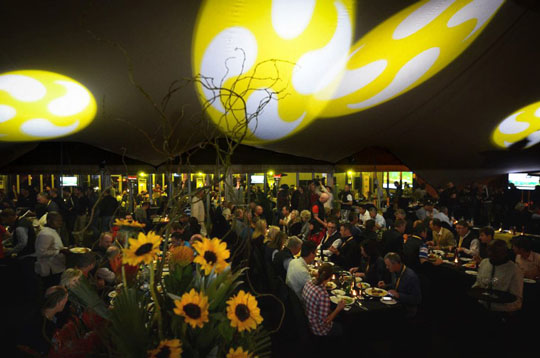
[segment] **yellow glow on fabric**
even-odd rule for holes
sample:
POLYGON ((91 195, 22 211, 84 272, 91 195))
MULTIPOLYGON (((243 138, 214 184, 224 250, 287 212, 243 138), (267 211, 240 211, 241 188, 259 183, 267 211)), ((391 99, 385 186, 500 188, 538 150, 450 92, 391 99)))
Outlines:
POLYGON ((205 103, 213 98, 218 98, 207 108, 212 120, 227 134, 234 136, 233 130, 235 123, 245 121, 246 115, 250 120, 246 143, 258 143, 277 140, 299 131, 316 118, 326 104, 322 101, 314 100, 313 94, 325 88, 342 75, 352 42, 354 18, 354 0, 259 0, 207 0, 202 4, 194 34, 193 49, 193 72, 212 79, 213 84, 226 89, 220 93, 210 91, 199 84, 197 90, 201 101, 205 103), (241 94, 246 102, 245 111, 242 101, 228 102, 227 89, 241 94), (262 113, 256 110, 262 102, 266 104, 262 113), (252 118, 258 112, 258 118, 252 118))
POLYGON ((362 38, 352 47, 346 73, 342 79, 337 79, 335 85, 339 88, 326 93, 319 93, 317 97, 328 104, 321 116, 334 117, 361 111, 388 101, 414 88, 437 73, 449 64, 467 48, 481 32, 505 0, 432 0, 418 2, 386 20, 362 38))
POLYGON ((520 109, 507 117, 498 125, 492 135, 492 139, 495 144, 502 148, 507 148, 516 143, 521 141, 526 140, 524 148, 529 148, 540 142, 540 102, 537 102, 520 109))
POLYGON ((76 81, 66 76, 52 72, 37 70, 22 70, 0 74, 0 141, 16 142, 31 141, 36 141, 69 135, 79 131, 89 125, 95 116, 97 107, 94 97, 85 87, 76 81))

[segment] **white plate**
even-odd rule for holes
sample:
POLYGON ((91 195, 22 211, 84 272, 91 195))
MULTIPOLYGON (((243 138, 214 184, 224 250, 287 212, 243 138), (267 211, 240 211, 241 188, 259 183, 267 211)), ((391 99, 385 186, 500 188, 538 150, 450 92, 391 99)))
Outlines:
POLYGON ((470 270, 466 270, 465 273, 470 275, 477 276, 478 273, 475 271, 470 270))
POLYGON ((523 279, 524 283, 526 283, 535 284, 536 282, 536 280, 525 278, 523 279))
POLYGON ((441 250, 433 250, 433 254, 434 253, 438 255, 443 256, 445 255, 445 252, 441 250))
POLYGON ((341 296, 345 295, 345 291, 344 291, 340 289, 335 289, 331 291, 331 293, 337 296, 341 296))
POLYGON ((340 296, 331 296, 330 299, 334 304, 338 304, 342 299, 349 300, 350 302, 345 304, 348 306, 353 304, 355 300, 351 297, 345 296, 338 295, 340 296))
POLYGON ((443 263, 450 264, 454 264, 454 262, 452 261, 447 260, 443 260, 443 263))
POLYGON ((370 287, 371 287, 369 283, 365 282, 360 282, 356 284, 356 286, 357 288, 366 289, 370 287))
POLYGON ((359 276, 355 277, 355 280, 358 284, 358 282, 362 282, 363 281, 362 277, 357 277, 359 276))
POLYGON ((91 251, 89 248, 83 247, 77 247, 69 249, 69 251, 75 254, 83 254, 87 253, 91 251))
POLYGON ((108 297, 113 298, 115 298, 117 296, 117 292, 116 291, 112 291, 108 293, 108 297))
POLYGON ((460 261, 467 262, 472 261, 472 258, 469 258, 463 257, 459 259, 460 261))
POLYGON ((337 286, 334 282, 330 281, 326 284, 326 288, 331 289, 332 289, 332 290, 337 288, 337 286))
POLYGON ((381 298, 380 301, 381 303, 389 305, 394 305, 398 302, 397 301, 393 299, 389 300, 383 300, 383 298, 381 298))

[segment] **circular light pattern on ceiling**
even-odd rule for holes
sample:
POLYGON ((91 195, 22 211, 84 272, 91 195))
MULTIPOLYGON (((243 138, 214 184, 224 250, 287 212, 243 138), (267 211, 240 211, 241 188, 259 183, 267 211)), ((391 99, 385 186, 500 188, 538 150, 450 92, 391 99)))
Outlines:
POLYGON ((5 73, 0 75, 0 141, 35 141, 60 137, 75 133, 88 126, 95 116, 97 107, 94 97, 85 87, 76 81, 66 76, 52 72, 36 70, 22 70, 5 73))
POLYGON ((520 109, 503 120, 497 127, 493 133, 492 138, 495 144, 502 148, 508 148, 519 143, 521 148, 529 148, 539 143, 540 141, 540 102, 537 102, 520 109))
POLYGON ((352 41, 354 0, 263 0, 259 1, 241 0, 208 0, 202 5, 194 34, 193 49, 193 63, 194 73, 203 76, 203 82, 210 84, 209 88, 199 84, 197 90, 203 104, 209 104, 207 109, 213 121, 228 135, 236 136, 247 118, 249 131, 245 140, 248 144, 280 139, 300 130, 314 120, 324 107, 324 101, 314 101, 313 93, 326 88, 342 75, 352 41), (242 95, 241 99, 230 96, 231 91, 242 95))
POLYGON ((431 77, 448 65, 471 44, 505 0, 432 0, 420 1, 389 18, 366 35, 353 46, 344 76, 334 82, 337 90, 320 92, 317 96, 321 101, 329 101, 321 116, 332 117, 344 115, 367 109, 390 100, 417 86, 431 77))

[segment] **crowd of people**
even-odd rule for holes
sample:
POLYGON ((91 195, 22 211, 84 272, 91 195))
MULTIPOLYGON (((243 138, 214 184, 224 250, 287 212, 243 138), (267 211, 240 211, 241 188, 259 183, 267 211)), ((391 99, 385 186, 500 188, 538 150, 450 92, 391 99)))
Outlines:
MULTIPOLYGON (((275 205, 270 194, 239 206, 232 201, 205 202, 209 196, 202 189, 194 194, 189 209, 171 223, 168 242, 171 247, 190 244, 203 236, 218 237, 226 242, 231 251, 232 268, 249 267, 245 276, 245 288, 257 293, 267 293, 279 297, 291 311, 307 320, 311 333, 316 336, 338 336, 344 333, 336 319, 346 303, 340 302, 333 309, 325 285, 332 275, 333 267, 324 263, 313 278, 309 268, 318 256, 322 262, 330 262, 376 287, 384 288, 406 308, 406 319, 414 320, 422 303, 426 279, 433 268, 441 265, 442 260, 429 260, 430 249, 441 249, 461 257, 468 257, 480 264, 475 286, 496 288, 511 293, 516 298, 511 304, 489 305, 489 311, 512 312, 520 310, 523 296, 523 278, 540 279, 540 254, 533 251, 531 239, 523 236, 513 239, 513 250, 509 250, 505 242, 495 239, 495 231, 487 222, 497 223, 497 214, 486 214, 462 195, 477 199, 484 194, 480 187, 465 194, 450 184, 435 197, 417 190, 408 193, 398 188, 390 197, 390 205, 384 212, 371 203, 362 202, 347 184, 339 194, 334 195, 332 188, 313 181, 305 188, 290 189, 283 185, 275 194, 275 205), (472 221, 486 224, 478 230, 473 228, 472 221), (411 206, 412 199, 421 205, 411 206), (208 204, 210 216, 206 217, 208 204)), ((116 236, 114 218, 135 219, 146 224, 145 230, 157 229, 151 218, 149 201, 142 200, 133 213, 119 210, 119 203, 109 188, 99 198, 93 191, 66 187, 61 195, 54 189, 36 194, 34 200, 24 188, 14 201, 3 197, 0 227, 3 259, 17 267, 18 275, 36 306, 24 321, 30 324, 17 336, 19 345, 44 356, 51 347, 54 335, 67 321, 59 317, 70 307, 69 287, 81 277, 91 280, 103 294, 117 282, 122 239, 116 236), (69 247, 87 247, 89 252, 75 256, 76 260, 70 263, 69 247)), ((505 221, 505 210, 516 210, 520 203, 512 188, 502 194, 501 209, 501 222, 505 221)), ((275 305, 267 304, 262 300, 261 307, 267 325, 271 326, 277 316, 275 305)), ((532 228, 539 219, 537 211, 529 214, 526 226, 532 228)))

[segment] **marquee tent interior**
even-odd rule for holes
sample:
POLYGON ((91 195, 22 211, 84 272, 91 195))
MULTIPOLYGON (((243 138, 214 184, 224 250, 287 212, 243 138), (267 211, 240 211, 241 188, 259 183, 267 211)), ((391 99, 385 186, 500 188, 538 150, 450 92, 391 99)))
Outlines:
MULTIPOLYGON (((449 177, 455 180, 518 171, 539 170, 540 144, 523 150, 524 143, 515 143, 506 149, 495 145, 491 136, 499 123, 517 110, 540 100, 540 32, 538 28, 540 13, 534 1, 509 1, 504 2, 476 39, 449 64, 417 86, 385 102, 358 112, 327 118, 317 118, 300 130, 278 140, 262 141, 252 145, 274 151, 333 163, 337 163, 369 147, 381 147, 398 157, 401 162, 427 179, 437 182, 449 177)), ((97 104, 97 116, 86 129, 58 140, 83 143, 121 154, 124 147, 128 156, 156 167, 165 159, 143 144, 146 140, 141 131, 156 132, 157 115, 150 104, 130 81, 127 60, 116 45, 122 46, 131 62, 134 78, 148 94, 159 102, 173 81, 195 76, 193 50, 196 29, 208 1, 114 1, 76 2, 64 0, 54 2, 32 1, 2 3, 0 21, 3 25, 0 64, 2 72, 30 69, 52 71, 68 76, 80 82, 93 94, 97 104)), ((374 5, 372 1, 349 2, 353 20, 352 44, 395 14, 417 3, 410 0, 383 0, 374 5)), ((172 116, 184 109, 187 118, 201 112, 201 106, 191 82, 172 99, 167 113, 172 116)), ((29 143, 1 142, 4 165, 32 148, 29 143)), ((175 138, 191 138, 195 142, 203 136, 189 119, 176 128, 175 138)), ((245 1, 231 1, 231 6, 248 6, 245 1)))

